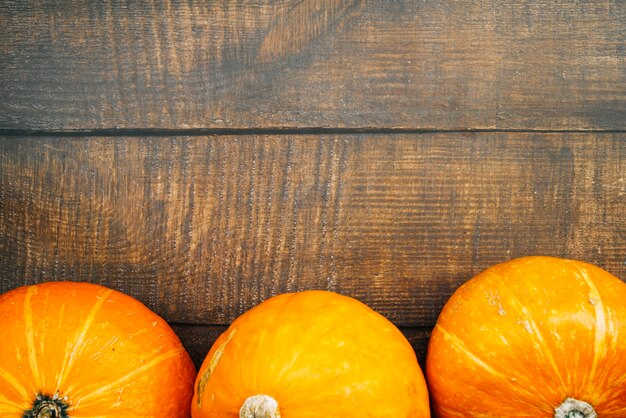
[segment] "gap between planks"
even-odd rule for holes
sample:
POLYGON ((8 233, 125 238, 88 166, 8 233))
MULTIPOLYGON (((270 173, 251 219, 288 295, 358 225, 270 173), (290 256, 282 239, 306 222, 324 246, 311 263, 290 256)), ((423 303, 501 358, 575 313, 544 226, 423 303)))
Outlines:
POLYGON ((547 134, 570 133, 592 133, 607 134, 626 133, 625 129, 487 129, 483 128, 477 129, 453 129, 401 128, 373 128, 369 127, 353 128, 305 127, 301 128, 283 127, 271 127, 267 128, 204 128, 182 129, 141 128, 133 129, 119 129, 113 128, 109 129, 75 130, 38 130, 16 129, 0 129, 0 136, 9 137, 162 137, 191 136, 234 136, 257 135, 334 135, 339 134, 354 135, 416 134, 414 135, 448 133, 454 134, 473 133, 530 133, 547 134))

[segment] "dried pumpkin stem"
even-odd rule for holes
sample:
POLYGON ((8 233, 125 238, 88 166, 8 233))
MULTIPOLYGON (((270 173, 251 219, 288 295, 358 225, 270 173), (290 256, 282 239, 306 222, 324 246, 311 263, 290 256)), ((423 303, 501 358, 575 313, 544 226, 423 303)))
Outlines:
POLYGON ((23 418, 68 418, 67 412, 68 406, 61 398, 58 394, 51 396, 39 394, 34 401, 32 409, 24 412, 23 418))
POLYGON ((240 418, 280 418, 278 402, 271 396, 261 394, 263 395, 258 395, 252 396, 246 399, 240 410, 239 415, 240 418))
POLYGON ((594 409, 589 403, 575 399, 571 398, 567 398, 555 411, 554 418, 597 418, 597 414, 594 409))

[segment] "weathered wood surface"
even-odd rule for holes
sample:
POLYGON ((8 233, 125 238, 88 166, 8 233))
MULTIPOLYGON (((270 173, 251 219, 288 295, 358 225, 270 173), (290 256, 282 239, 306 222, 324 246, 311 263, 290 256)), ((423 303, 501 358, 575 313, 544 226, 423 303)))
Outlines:
POLYGON ((212 343, 235 317, 273 294, 317 287, 355 296, 393 321, 406 334, 423 366, 429 333, 445 300, 464 281, 492 264, 526 254, 544 254, 583 259, 626 279, 626 1, 512 0, 428 1, 292 0, 109 2, 41 1, 4 3, 0 9, 0 136, 0 195, 0 293, 24 284, 65 279, 98 282, 135 296, 171 323, 198 366, 212 343), (186 134, 223 133, 228 135, 190 136, 186 134), (33 130, 34 136, 15 136, 33 130))
POLYGON ((598 264, 622 279, 626 279, 626 134, 442 133, 413 135, 241 136, 126 138, 40 138, 10 137, 0 141, 0 291, 45 280, 74 279, 102 283, 137 297, 170 322, 225 325, 247 309, 276 293, 315 288, 334 290, 362 300, 400 326, 432 327, 445 300, 460 283, 492 264, 522 255, 543 254, 577 258, 598 264))
POLYGON ((162 1, 139 3, 69 1, 5 2, 0 11, 0 129, 89 130, 100 128, 203 128, 316 127, 448 129, 513 129, 626 130, 626 3, 622 0, 575 1, 566 0, 378 1, 341 0, 275 1, 162 1))

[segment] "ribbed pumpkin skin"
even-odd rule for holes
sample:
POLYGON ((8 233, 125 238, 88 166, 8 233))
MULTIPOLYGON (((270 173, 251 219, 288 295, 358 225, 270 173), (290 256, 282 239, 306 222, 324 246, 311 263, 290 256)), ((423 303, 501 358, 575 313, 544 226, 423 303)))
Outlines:
POLYGON ((326 291, 307 291, 280 295, 267 300, 236 319, 212 347, 199 372, 192 404, 192 418, 238 417, 241 406, 248 397, 259 394, 270 395, 278 402, 281 418, 332 418, 371 417, 418 418, 430 416, 427 391, 424 379, 412 348, 400 331, 386 319, 357 300, 326 291))
POLYGON ((568 397, 584 401, 592 405, 600 418, 626 418, 626 284, 602 269, 582 262, 549 257, 525 257, 500 264, 488 269, 460 287, 445 305, 430 339, 427 361, 427 376, 434 406, 439 417, 553 417, 558 406, 568 397))
POLYGON ((37 393, 51 397, 56 394, 68 404, 67 414, 72 418, 91 417, 189 417, 195 369, 188 355, 171 329, 164 321, 138 301, 121 293, 94 284, 65 282, 51 282, 15 289, 0 296, 0 416, 7 418, 22 418, 24 412, 31 409, 37 393))

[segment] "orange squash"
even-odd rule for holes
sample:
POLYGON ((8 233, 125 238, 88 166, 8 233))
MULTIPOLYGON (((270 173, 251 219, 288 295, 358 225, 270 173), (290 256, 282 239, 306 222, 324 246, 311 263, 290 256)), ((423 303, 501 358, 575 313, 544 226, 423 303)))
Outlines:
POLYGON ((583 262, 550 257, 524 257, 493 266, 461 286, 444 306, 430 340, 427 358, 427 376, 434 407, 439 417, 491 417, 626 418, 626 284, 602 269, 583 262))
POLYGON ((422 373, 412 348, 401 332, 389 321, 362 303, 352 298, 325 291, 307 291, 298 293, 287 293, 269 299, 241 316, 218 338, 205 359, 197 378, 192 406, 192 418, 220 417, 269 418, 358 418, 366 417, 421 418, 430 416, 427 391, 422 373))
POLYGON ((50 282, 16 289, 0 295, 0 416, 6 418, 64 418, 174 417, 185 418, 189 416, 195 370, 189 356, 172 330, 164 321, 138 301, 121 293, 95 284, 66 282, 50 282))

